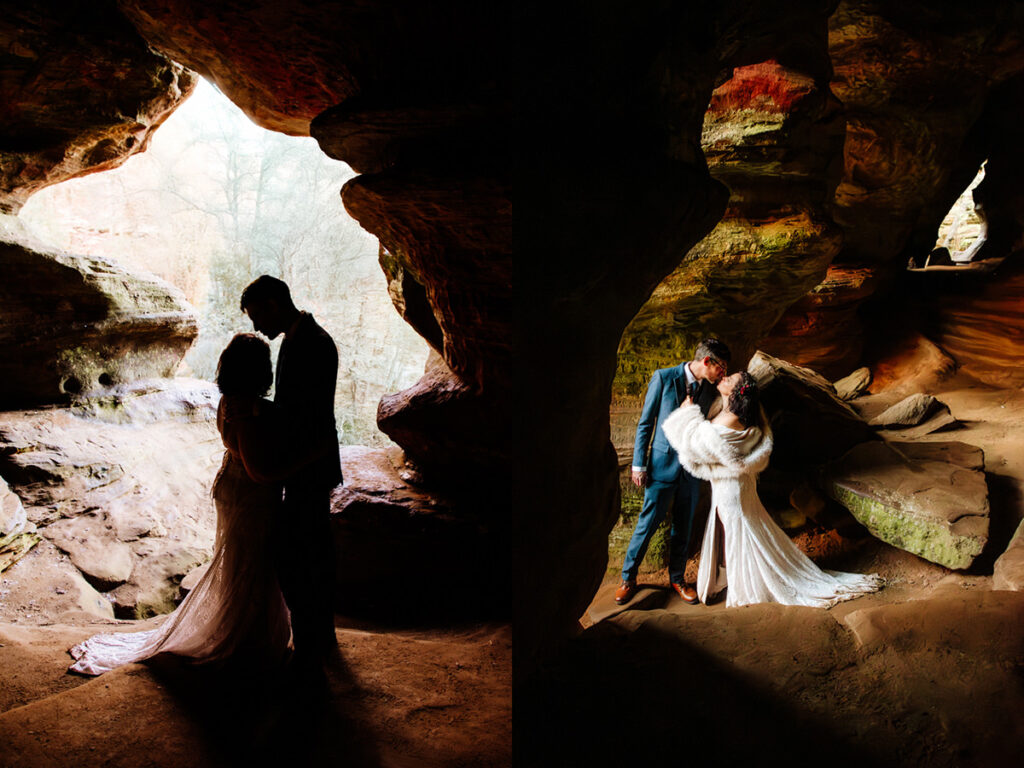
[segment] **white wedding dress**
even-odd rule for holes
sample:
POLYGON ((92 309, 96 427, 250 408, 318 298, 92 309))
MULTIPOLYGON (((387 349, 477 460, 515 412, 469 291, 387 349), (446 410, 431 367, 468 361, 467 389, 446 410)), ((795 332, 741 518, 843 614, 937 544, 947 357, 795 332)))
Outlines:
POLYGON ((754 426, 740 431, 707 421, 697 405, 684 405, 671 414, 662 427, 666 438, 679 455, 680 462, 694 476, 711 482, 711 508, 703 540, 697 583, 698 597, 704 603, 727 587, 726 605, 731 607, 766 602, 794 605, 824 607, 879 589, 882 581, 876 576, 822 570, 809 559, 771 518, 758 497, 756 477, 767 465, 773 446, 771 431, 763 417, 764 429, 754 426), (720 557, 721 543, 717 536, 716 515, 724 532, 724 565, 720 557))
POLYGON ((250 401, 248 407, 226 408, 220 427, 227 450, 212 489, 217 511, 217 527, 214 553, 204 577, 158 628, 143 632, 97 634, 69 650, 75 661, 68 670, 88 675, 98 675, 128 663, 140 661, 164 652, 204 662, 230 660, 249 666, 271 667, 283 661, 290 638, 289 614, 279 587, 272 550, 271 532, 275 514, 281 502, 281 486, 258 484, 249 477, 233 443, 233 424, 244 418, 267 418, 256 415, 250 401))

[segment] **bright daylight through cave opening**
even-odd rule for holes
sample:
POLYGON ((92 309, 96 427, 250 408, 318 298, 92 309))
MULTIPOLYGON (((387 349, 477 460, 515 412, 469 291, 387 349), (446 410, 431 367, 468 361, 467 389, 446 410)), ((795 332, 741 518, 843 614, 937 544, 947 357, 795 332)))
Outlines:
MULTIPOLYGON (((199 333, 178 373, 212 381, 218 355, 233 334, 252 329, 237 305, 241 291, 253 278, 264 273, 280 277, 291 286, 297 306, 311 311, 335 339, 340 354, 336 415, 342 444, 385 445, 389 440, 375 428, 376 405, 382 395, 407 388, 422 375, 428 347, 392 307, 378 260, 378 241, 345 213, 338 192, 354 174, 346 164, 328 158, 312 138, 290 137, 258 127, 212 85, 201 79, 195 91, 154 134, 149 148, 116 169, 64 182, 37 192, 22 209, 19 217, 43 240, 70 253, 108 257, 130 269, 153 273, 180 289, 198 314, 199 333)), ((67 381, 63 389, 72 393, 79 382, 67 381)))

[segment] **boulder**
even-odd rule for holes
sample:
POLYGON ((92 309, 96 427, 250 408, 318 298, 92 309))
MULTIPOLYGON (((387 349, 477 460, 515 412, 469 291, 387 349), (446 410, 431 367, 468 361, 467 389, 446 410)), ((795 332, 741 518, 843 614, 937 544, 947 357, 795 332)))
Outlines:
POLYGON ((771 464, 772 468, 804 473, 841 456, 854 446, 874 438, 872 430, 851 407, 840 399, 828 381, 811 369, 796 366, 760 351, 749 361, 748 370, 757 380, 761 389, 762 404, 768 416, 774 433, 775 447, 771 464))
POLYGON ((1024 590, 1024 520, 1019 525, 1006 550, 996 561, 994 567, 992 589, 997 590, 1008 590, 1019 591, 1024 590))
POLYGON ((10 567, 40 541, 34 524, 29 521, 21 500, 9 487, 5 480, 0 476, 0 573, 10 567))
POLYGON ((132 572, 133 563, 132 552, 128 544, 119 540, 111 529, 106 525, 103 514, 98 512, 93 514, 83 514, 70 519, 62 519, 46 527, 45 532, 48 539, 69 555, 71 561, 98 591, 108 591, 127 581, 132 572))
POLYGON ((857 369, 845 377, 835 382, 834 387, 839 398, 844 401, 852 400, 861 394, 866 391, 871 382, 871 369, 865 366, 857 369))
POLYGON ((962 569, 969 567, 988 541, 989 517, 988 491, 983 470, 984 459, 982 450, 959 442, 922 444, 871 442, 856 446, 824 473, 824 487, 827 493, 848 509, 874 536, 892 545, 949 568, 962 569))
POLYGON ((41 535, 68 555, 71 563, 97 590, 108 591, 120 617, 143 617, 172 610, 180 596, 178 585, 183 576, 211 556, 216 522, 210 489, 224 451, 215 426, 216 387, 196 380, 149 380, 115 388, 100 398, 86 398, 75 407, 0 413, 0 470, 24 501, 26 518, 37 526, 41 535))
POLYGON ((172 376, 197 333, 197 317, 179 290, 155 277, 133 273, 104 258, 71 255, 57 251, 34 238, 17 218, 0 215, 0 270, 11 277, 0 283, 0 408, 10 409, 73 401, 81 397, 115 392, 116 387, 147 378, 172 376))
POLYGON ((948 414, 949 408, 932 395, 921 393, 917 393, 909 396, 884 411, 869 422, 873 426, 887 427, 914 426, 919 424, 931 415, 936 409, 944 408, 948 414))
POLYGON ((42 624, 79 622, 114 618, 114 611, 110 600, 94 588, 71 562, 68 556, 60 551, 47 538, 42 538, 38 545, 2 574, 2 588, 0 592, 0 621, 42 624))

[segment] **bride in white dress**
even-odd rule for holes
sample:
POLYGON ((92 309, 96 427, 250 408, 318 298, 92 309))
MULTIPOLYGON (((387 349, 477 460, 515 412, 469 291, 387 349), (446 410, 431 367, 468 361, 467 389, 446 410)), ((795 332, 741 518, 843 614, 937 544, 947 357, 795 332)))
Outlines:
POLYGON ((69 650, 75 661, 68 670, 88 675, 98 675, 125 664, 168 653, 203 662, 230 661, 249 666, 273 667, 284 661, 290 638, 289 614, 278 584, 271 534, 274 515, 282 501, 281 477, 310 458, 292 450, 286 462, 278 455, 284 448, 273 404, 262 397, 270 387, 272 372, 269 349, 265 341, 252 334, 237 334, 223 351, 218 365, 217 382, 222 394, 216 423, 226 449, 222 466, 212 487, 217 513, 215 549, 206 573, 173 613, 156 629, 131 633, 97 634, 69 650))
POLYGON ((709 422, 689 398, 664 421, 663 431, 685 468, 693 475, 711 482, 711 508, 702 546, 697 582, 698 597, 705 603, 727 587, 726 605, 730 607, 764 602, 821 607, 825 607, 881 588, 879 576, 826 571, 817 567, 772 520, 760 500, 756 488, 757 475, 767 466, 773 446, 771 430, 760 407, 757 382, 749 373, 743 371, 722 379, 718 385, 723 404, 720 413, 709 422))

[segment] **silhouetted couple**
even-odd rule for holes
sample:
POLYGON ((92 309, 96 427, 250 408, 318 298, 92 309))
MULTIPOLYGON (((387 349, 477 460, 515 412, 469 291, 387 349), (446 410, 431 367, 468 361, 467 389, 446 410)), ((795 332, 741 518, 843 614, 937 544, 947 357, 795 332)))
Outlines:
POLYGON ((94 675, 165 652, 204 662, 228 662, 273 669, 288 657, 289 635, 293 644, 292 667, 300 677, 318 674, 327 655, 336 648, 333 615, 334 554, 329 519, 331 490, 342 481, 334 407, 338 360, 334 341, 309 313, 295 308, 286 283, 265 275, 250 284, 241 295, 241 306, 256 331, 271 339, 284 334, 274 377, 268 343, 254 334, 237 334, 221 353, 216 380, 222 394, 216 421, 225 447, 223 463, 212 488, 218 516, 214 555, 199 583, 159 628, 143 632, 99 634, 72 648, 73 671, 94 675), (264 399, 274 381, 274 401, 264 399))

